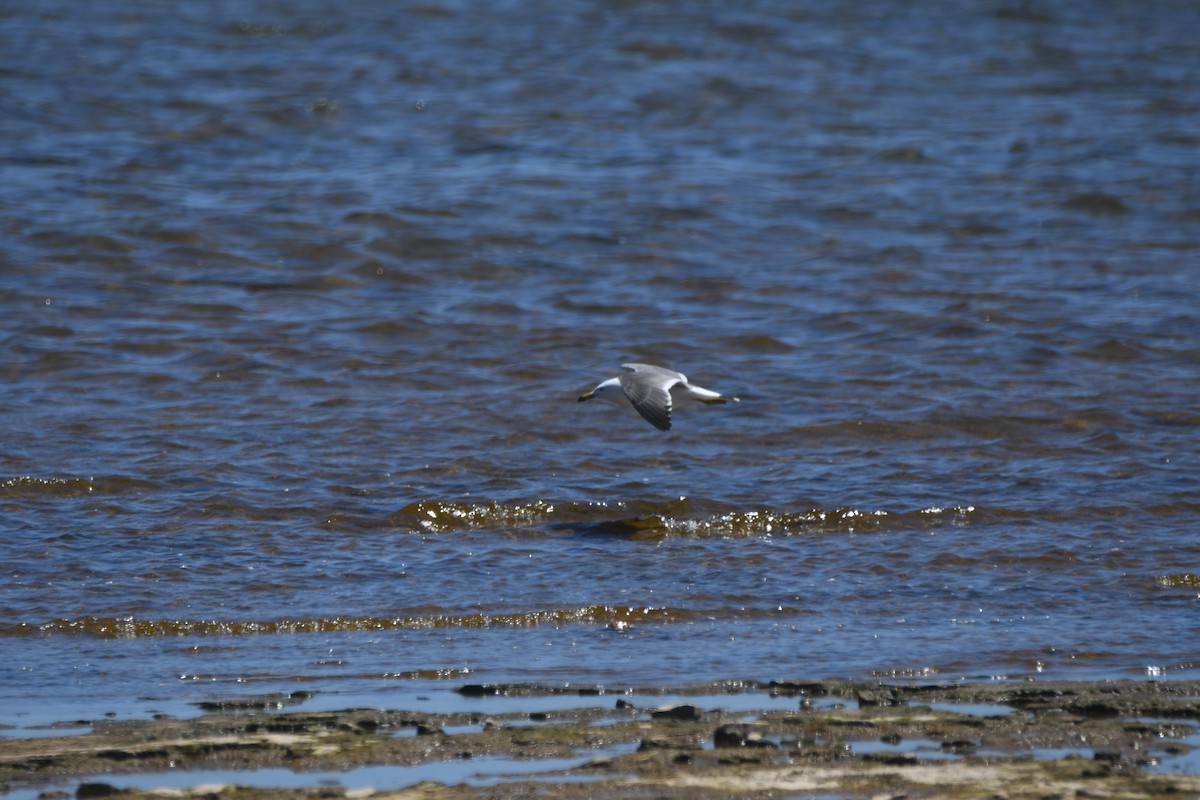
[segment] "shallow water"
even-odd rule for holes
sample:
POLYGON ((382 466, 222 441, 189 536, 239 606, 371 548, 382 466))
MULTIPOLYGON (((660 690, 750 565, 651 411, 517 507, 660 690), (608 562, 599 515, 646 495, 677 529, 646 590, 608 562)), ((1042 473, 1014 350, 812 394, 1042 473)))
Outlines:
MULTIPOLYGON (((576 768, 598 758, 622 754, 630 746, 620 746, 581 752, 577 758, 521 759, 488 755, 408 766, 380 766, 356 767, 341 771, 307 772, 283 768, 186 770, 152 773, 105 774, 97 778, 108 785, 127 790, 188 789, 222 784, 276 789, 324 786, 352 790, 374 789, 378 791, 394 790, 427 781, 434 781, 448 785, 465 784, 477 786, 493 785, 518 775, 524 780, 533 781, 548 779, 558 782, 584 782, 595 778, 587 775, 561 775, 562 771, 576 768)), ((37 800, 41 791, 29 789, 5 794, 13 800, 37 800)))
POLYGON ((3 13, 0 294, 6 398, 0 456, 0 724, 178 712, 209 696, 298 689, 389 701, 470 682, 517 681, 615 686, 834 675, 932 678, 1197 676, 1200 633, 1200 344, 1199 9, 1192 3, 926 6, 640 3, 355 4, 262 2, 22 5, 3 13), (574 399, 632 359, 666 364, 742 403, 680 414, 666 435, 634 416, 574 399))

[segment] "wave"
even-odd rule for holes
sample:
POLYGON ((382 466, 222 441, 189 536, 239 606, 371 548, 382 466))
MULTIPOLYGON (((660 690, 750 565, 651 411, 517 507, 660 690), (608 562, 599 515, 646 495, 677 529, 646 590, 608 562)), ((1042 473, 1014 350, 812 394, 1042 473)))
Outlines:
POLYGON ((553 533, 576 533, 654 539, 678 536, 732 538, 768 535, 784 536, 820 532, 865 532, 922 529, 940 525, 967 523, 977 511, 974 506, 932 507, 910 511, 864 510, 855 508, 809 509, 800 511, 742 510, 682 499, 670 502, 560 503, 545 501, 512 504, 489 501, 480 503, 428 500, 412 503, 389 517, 389 524, 414 531, 446 533, 487 528, 538 530, 553 533))
POLYGON ((751 509, 703 499, 681 498, 670 501, 569 502, 538 501, 524 502, 427 500, 411 503, 386 518, 384 525, 409 531, 438 534, 493 529, 525 535, 568 534, 609 536, 656 540, 670 537, 739 538, 766 536, 797 536, 827 533, 886 533, 993 524, 1076 523, 1086 520, 1106 522, 1151 514, 1162 518, 1200 513, 1200 503, 1185 498, 1151 505, 1087 505, 1065 508, 1010 508, 964 504, 900 510, 848 507, 789 510, 765 508, 751 509))
POLYGON ((38 477, 27 475, 0 478, 0 499, 17 498, 46 497, 56 498, 85 496, 91 494, 106 495, 155 490, 160 486, 151 481, 123 476, 81 477, 38 477))
POLYGON ((70 619, 60 618, 41 623, 0 623, 0 637, 58 634, 88 636, 102 639, 184 636, 223 636, 443 629, 525 628, 569 625, 600 626, 621 630, 640 624, 664 624, 716 619, 744 619, 804 613, 799 609, 779 606, 769 610, 741 609, 712 610, 600 605, 530 611, 453 613, 437 611, 396 616, 339 616, 267 621, 239 620, 173 620, 85 616, 70 619))

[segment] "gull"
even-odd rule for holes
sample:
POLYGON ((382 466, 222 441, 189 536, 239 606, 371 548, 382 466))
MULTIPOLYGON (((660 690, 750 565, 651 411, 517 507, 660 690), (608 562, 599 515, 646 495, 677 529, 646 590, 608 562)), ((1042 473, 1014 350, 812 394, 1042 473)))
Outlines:
POLYGON ((578 398, 578 402, 599 398, 620 404, 627 400, 637 412, 658 429, 665 431, 671 429, 671 412, 674 405, 681 407, 697 402, 709 405, 740 401, 737 397, 728 398, 716 392, 691 384, 684 374, 663 367, 641 363, 626 363, 621 366, 628 372, 619 376, 605 380, 578 398))

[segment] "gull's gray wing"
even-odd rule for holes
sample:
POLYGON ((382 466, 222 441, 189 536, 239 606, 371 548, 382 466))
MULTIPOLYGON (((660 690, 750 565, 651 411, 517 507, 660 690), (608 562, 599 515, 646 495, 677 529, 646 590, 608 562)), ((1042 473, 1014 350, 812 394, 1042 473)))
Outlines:
POLYGON ((630 372, 620 376, 619 380, 624 393, 635 409, 649 422, 660 430, 669 430, 671 426, 670 416, 672 404, 670 388, 685 379, 681 374, 664 368, 645 364, 631 363, 621 365, 630 372))

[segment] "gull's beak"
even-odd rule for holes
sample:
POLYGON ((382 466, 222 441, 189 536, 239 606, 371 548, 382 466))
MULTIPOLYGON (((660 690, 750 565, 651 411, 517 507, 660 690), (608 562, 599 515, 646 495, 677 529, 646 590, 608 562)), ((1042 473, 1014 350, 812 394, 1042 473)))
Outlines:
POLYGON ((594 395, 594 391, 589 391, 579 396, 579 397, 577 402, 581 402, 592 399, 594 395))

